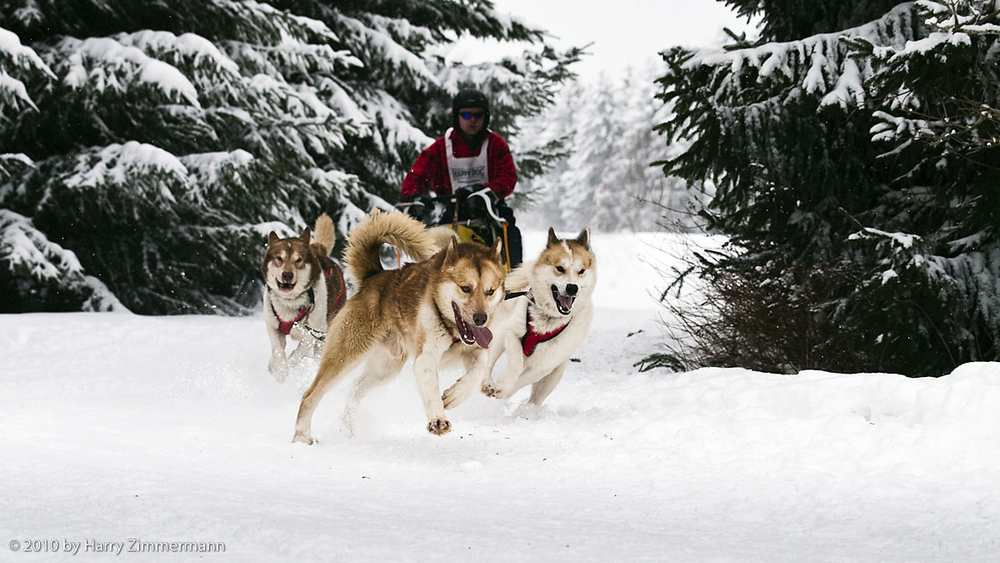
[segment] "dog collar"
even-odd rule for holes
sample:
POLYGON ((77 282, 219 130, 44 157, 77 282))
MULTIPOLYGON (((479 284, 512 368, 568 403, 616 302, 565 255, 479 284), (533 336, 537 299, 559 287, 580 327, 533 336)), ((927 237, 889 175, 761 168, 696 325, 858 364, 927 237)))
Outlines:
POLYGON ((532 355, 537 345, 552 339, 557 336, 568 326, 569 322, 547 333, 537 333, 531 325, 530 308, 526 309, 526 323, 527 329, 525 334, 521 340, 523 355, 526 357, 532 355))
POLYGON ((440 322, 445 329, 448 334, 452 337, 452 346, 456 343, 460 342, 460 338, 455 336, 445 319, 444 315, 442 313, 435 302, 434 306, 440 322))

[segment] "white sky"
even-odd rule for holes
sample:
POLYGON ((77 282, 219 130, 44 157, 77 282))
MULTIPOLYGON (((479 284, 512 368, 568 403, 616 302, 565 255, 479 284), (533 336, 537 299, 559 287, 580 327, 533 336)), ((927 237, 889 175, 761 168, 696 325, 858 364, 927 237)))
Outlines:
POLYGON ((699 47, 720 44, 725 36, 722 27, 738 30, 748 29, 747 21, 738 18, 722 3, 709 0, 493 0, 496 10, 520 19, 530 25, 547 30, 555 39, 551 42, 559 47, 582 46, 593 43, 588 50, 592 55, 584 57, 575 68, 583 79, 593 79, 603 72, 610 75, 617 75, 628 66, 640 67, 650 60, 660 61, 657 53, 675 45, 699 47))

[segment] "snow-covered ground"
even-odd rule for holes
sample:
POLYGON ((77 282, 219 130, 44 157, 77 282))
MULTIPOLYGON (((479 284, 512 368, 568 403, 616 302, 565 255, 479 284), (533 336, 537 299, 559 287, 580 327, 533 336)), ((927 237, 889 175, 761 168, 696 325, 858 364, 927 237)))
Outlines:
MULTIPOLYGON (((765 374, 739 369, 704 369, 688 373, 638 372, 633 363, 659 348, 658 308, 649 294, 663 283, 647 258, 662 259, 655 247, 675 244, 668 236, 593 235, 600 268, 595 325, 559 387, 540 410, 523 407, 527 390, 505 403, 477 395, 450 414, 454 430, 443 438, 428 434, 410 370, 363 402, 351 437, 340 421, 348 386, 329 393, 313 420, 319 446, 290 444, 299 397, 312 375, 308 366, 280 385, 267 374, 268 344, 260 318, 142 317, 126 314, 37 314, 0 317, 0 561, 110 561, 122 541, 122 559, 136 561, 908 561, 1000 561, 1000 364, 970 364, 940 379, 911 379, 891 374, 765 374), (128 553, 129 548, 170 549, 168 542, 219 542, 225 553, 128 553)), ((528 233, 525 255, 537 254, 545 234, 528 233)), ((443 388, 459 374, 442 377, 443 388)))

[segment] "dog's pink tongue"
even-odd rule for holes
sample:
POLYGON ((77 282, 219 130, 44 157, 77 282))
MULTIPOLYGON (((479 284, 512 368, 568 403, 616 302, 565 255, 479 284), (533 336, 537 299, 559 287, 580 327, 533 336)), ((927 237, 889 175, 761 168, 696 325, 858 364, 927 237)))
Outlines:
POLYGON ((477 344, 482 348, 488 348, 492 340, 493 336, 490 330, 485 327, 470 326, 470 329, 477 344))

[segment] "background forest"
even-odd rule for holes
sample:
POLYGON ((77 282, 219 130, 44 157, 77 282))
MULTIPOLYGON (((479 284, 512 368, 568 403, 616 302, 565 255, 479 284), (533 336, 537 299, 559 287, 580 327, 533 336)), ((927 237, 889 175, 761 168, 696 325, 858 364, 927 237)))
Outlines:
MULTIPOLYGON (((151 1, 23 0, 0 3, 0 258, 2 311, 102 310, 121 305, 140 314, 205 313, 245 314, 260 304, 259 263, 262 242, 271 229, 287 235, 313 222, 322 210, 332 214, 342 234, 373 207, 388 208, 397 197, 399 182, 417 154, 449 125, 450 99, 459 88, 475 86, 491 95, 494 129, 515 137, 519 118, 539 114, 550 102, 579 51, 557 52, 543 43, 542 32, 497 16, 487 1, 354 2, 314 0, 264 3, 229 0, 162 2, 151 1), (521 58, 472 66, 453 64, 445 59, 446 46, 464 35, 522 42, 529 47, 521 58)), ((547 147, 520 147, 517 165, 525 178, 537 172, 554 151, 547 147)))
POLYGON ((996 1, 897 2, 889 0, 728 0, 723 3, 758 23, 758 35, 698 53, 664 44, 663 65, 589 83, 574 82, 571 68, 581 51, 557 52, 539 31, 498 15, 488 1, 354 2, 122 2, 21 0, 0 5, 0 312, 128 309, 139 314, 250 313, 260 304, 259 251, 267 231, 296 232, 326 210, 344 234, 370 208, 392 206, 400 180, 419 150, 445 129, 450 96, 461 87, 479 86, 494 100, 493 127, 510 139, 521 177, 516 204, 524 227, 606 231, 675 228, 726 235, 729 245, 706 253, 665 281, 664 302, 677 322, 670 350, 647 363, 681 369, 707 364, 786 372, 813 369, 941 375, 968 361, 996 360, 1000 341, 1000 258, 997 126, 1000 121, 1000 20, 996 1), (448 60, 449 45, 467 35, 525 44, 523 57, 467 66, 448 60), (670 298, 696 276, 705 286, 697 301, 678 304, 670 298))

